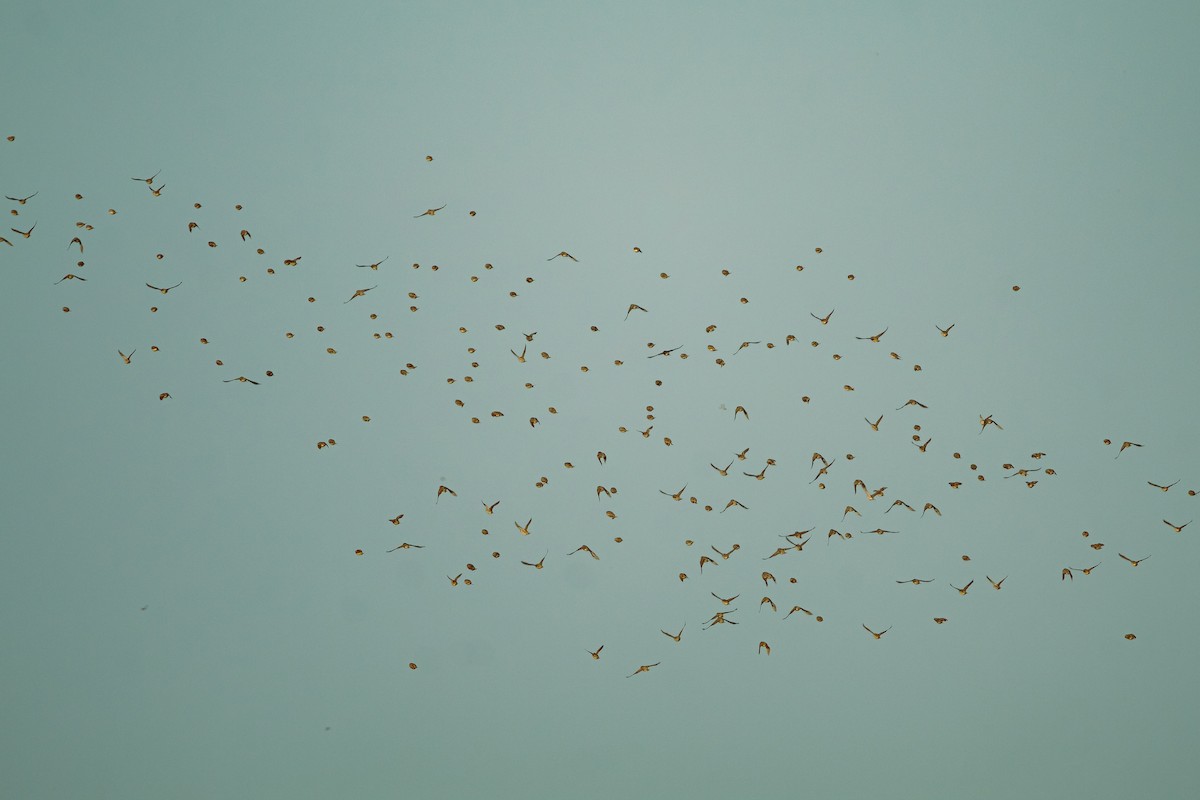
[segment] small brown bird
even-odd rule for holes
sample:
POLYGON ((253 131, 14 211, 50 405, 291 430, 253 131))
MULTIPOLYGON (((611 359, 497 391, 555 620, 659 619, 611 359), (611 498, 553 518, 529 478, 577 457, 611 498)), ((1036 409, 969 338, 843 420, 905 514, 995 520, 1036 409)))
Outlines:
POLYGON ((392 524, 397 526, 401 524, 401 521, 405 515, 404 514, 400 514, 395 517, 389 519, 388 521, 392 524))
POLYGON ((606 463, 607 458, 606 454, 602 451, 598 451, 596 455, 598 461, 602 466, 606 463))
POLYGON ((152 196, 157 197, 161 196, 161 191, 165 188, 165 184, 162 184, 156 189, 151 186, 149 187, 151 192, 152 196))
POLYGON ((533 567, 538 570, 543 569, 544 560, 548 552, 536 563, 527 562, 522 560, 521 563, 527 566, 533 567))
POLYGON ((587 545, 585 544, 568 554, 569 556, 582 551, 587 553, 595 560, 600 560, 599 556, 587 545))
POLYGON ((735 409, 734 416, 735 421, 739 412, 745 417, 748 422, 748 413, 744 407, 739 404, 735 409))
POLYGON ((546 260, 551 261, 560 257, 567 258, 578 263, 578 259, 577 259, 569 253, 565 251, 560 251, 559 253, 546 260))
POLYGON ((496 501, 490 505, 485 502, 486 501, 481 501, 485 511, 488 515, 492 515, 494 513, 494 509, 499 505, 500 501, 496 501))
POLYGON ((861 626, 877 640, 881 639, 883 635, 890 631, 890 627, 881 632, 877 633, 869 628, 865 625, 861 626))
POLYGON ((1131 447, 1142 447, 1142 445, 1134 442, 1124 441, 1121 446, 1118 453, 1114 458, 1119 458, 1119 455, 1124 452, 1127 448, 1131 447))
POLYGON ((985 576, 991 585, 995 590, 1000 590, 1002 585, 1007 578, 1006 576, 998 581, 993 581, 989 576, 985 576))
POLYGON ((885 329, 879 333, 871 336, 865 337, 854 337, 860 340, 865 340, 877 343, 880 342, 883 335, 887 332, 888 328, 885 327, 885 329))
POLYGON ((868 419, 864 417, 864 421, 866 421, 873 431, 878 432, 879 430, 879 425, 884 415, 880 415, 878 419, 873 423, 868 419))
POLYGON ((634 672, 627 676, 627 678, 632 677, 637 674, 642 673, 648 673, 652 668, 657 666, 661 664, 661 662, 657 662, 653 664, 639 666, 634 672))
POLYGON ((939 509, 933 504, 927 501, 924 506, 921 516, 923 517, 926 511, 933 510, 940 518, 941 514, 939 509))
POLYGON ((132 180, 139 182, 144 182, 151 185, 161 171, 161 170, 148 178, 132 178, 132 180))
POLYGON ((748 452, 750 448, 748 447, 739 453, 735 453, 736 458, 743 461, 746 460, 748 452))
POLYGON ((986 429, 988 425, 992 425, 998 429, 1003 430, 1002 426, 993 419, 993 415, 989 415, 986 417, 980 415, 980 420, 981 428, 980 435, 986 429))
POLYGON ((632 311, 637 310, 648 313, 646 309, 636 304, 631 304, 628 309, 626 316, 624 319, 627 320, 632 311))
POLYGON ((118 349, 118 354, 126 365, 132 364, 131 363, 132 354, 136 353, 136 349, 130 352, 130 354, 126 355, 118 349))
POLYGON ((33 231, 36 227, 36 221, 27 231, 23 231, 14 228, 10 228, 11 231, 20 235, 25 239, 29 239, 33 231))
POLYGON ((1179 483, 1179 480, 1177 480, 1171 484, 1165 485, 1160 485, 1153 482, 1148 481, 1148 484, 1153 487, 1157 488, 1164 492, 1168 491, 1170 488, 1179 483))
POLYGON ((232 379, 225 380, 222 382, 234 382, 249 383, 255 385, 261 385, 257 382, 244 376, 239 376, 232 379))
POLYGON ((382 263, 386 262, 390 256, 386 256, 385 258, 379 261, 375 262, 365 265, 356 265, 357 268, 368 268, 377 271, 379 267, 382 263))
POLYGON ((444 209, 447 205, 443 205, 442 207, 428 209, 420 214, 414 216, 413 218, 419 218, 425 216, 433 216, 439 211, 444 209))
POLYGON ((598 661, 600 658, 600 653, 603 649, 605 645, 601 645, 596 651, 587 651, 593 659, 598 661))
POLYGON ((831 317, 835 310, 831 310, 824 318, 820 317, 810 312, 810 316, 811 316, 822 324, 827 325, 831 317))
POLYGON ((164 393, 160 393, 159 398, 160 401, 171 398, 170 394, 166 392, 162 392, 164 393))
POLYGON ((182 281, 173 286, 168 287, 164 288, 158 287, 147 283, 145 284, 147 287, 160 292, 165 295, 170 291, 182 285, 182 281))
POLYGON ((906 407, 911 406, 917 406, 923 409, 927 409, 928 406, 914 399, 910 399, 904 404, 895 410, 900 410, 906 407))
POLYGON ((786 619, 794 613, 798 611, 804 613, 805 615, 812 616, 814 613, 806 609, 797 605, 793 607, 783 619, 786 619))
POLYGON ((735 595, 729 598, 722 598, 718 596, 714 593, 710 592, 712 596, 720 601, 723 605, 727 606, 729 605, 741 595, 735 595))
POLYGON ((529 531, 532 521, 532 517, 522 526, 520 523, 514 522, 515 526, 522 535, 530 535, 530 529, 529 531))
POLYGON ((706 555, 700 556, 699 565, 699 570, 702 575, 704 565, 707 563, 715 565, 718 563, 714 560, 706 555))
POLYGON ((777 582, 775 577, 771 572, 763 571, 761 577, 765 586, 772 582, 777 582))
POLYGON ((723 560, 728 560, 732 554, 740 549, 740 544, 735 543, 728 552, 721 551, 714 546, 709 546, 713 551, 722 557, 723 560))
POLYGON ((902 500, 898 499, 892 502, 892 504, 885 513, 890 513, 891 510, 897 506, 903 507, 911 511, 915 512, 914 508, 902 500))
POLYGON ((25 205, 28 200, 31 199, 39 193, 36 192, 32 194, 23 198, 12 197, 7 195, 6 198, 11 201, 16 202, 20 205, 25 205))
POLYGON ((955 323, 944 329, 943 329, 935 324, 935 327, 943 337, 948 337, 949 333, 955 327, 955 323))
POLYGON ((739 507, 748 511, 748 507, 743 504, 735 499, 730 499, 726 506, 720 513, 725 513, 729 508, 734 507, 739 507))
POLYGON ((769 656, 771 653, 771 649, 769 644, 764 641, 760 641, 758 648, 758 653, 760 654, 764 652, 769 656))
POLYGON ((1141 563, 1151 557, 1149 556, 1145 557, 1141 559, 1134 560, 1124 555, 1119 553, 1120 557, 1130 563, 1132 566, 1137 567, 1141 563))
POLYGON ((1170 527, 1177 533, 1181 533, 1184 528, 1192 522, 1190 521, 1181 525, 1176 525, 1164 519, 1163 522, 1170 527))
POLYGON ((403 549, 405 550, 410 549, 422 549, 425 547, 405 542, 387 551, 388 553, 403 549))
POLYGON ((682 629, 676 634, 671 634, 664 630, 659 631, 669 638, 673 639, 677 643, 681 641, 682 633, 686 627, 686 623, 682 629))
POLYGON ((356 290, 353 294, 344 304, 348 304, 350 302, 355 299, 363 296, 367 293, 375 288, 378 288, 378 285, 372 287, 364 289, 360 289, 356 290))
POLYGON ((673 494, 668 493, 662 490, 659 490, 661 494, 669 497, 675 501, 681 501, 683 494, 687 487, 687 484, 679 490, 679 491, 673 494))
POLYGON ((913 579, 897 580, 896 583, 901 584, 910 583, 914 585, 920 585, 920 584, 933 582, 933 579, 925 579, 911 578, 913 579))
POLYGON ((73 237, 70 241, 68 245, 68 251, 71 245, 78 245, 81 255, 84 251, 84 246, 82 240, 78 237, 73 237))
POLYGON ((457 493, 449 487, 443 485, 439 485, 435 499, 435 504, 440 500, 440 496, 448 492, 452 497, 457 497, 457 493))
POLYGON ((968 592, 974 581, 972 580, 963 587, 956 587, 951 584, 951 588, 957 590, 961 595, 966 596, 968 592))
POLYGON ((57 285, 66 280, 78 280, 84 282, 88 280, 72 273, 68 273, 53 284, 57 285))

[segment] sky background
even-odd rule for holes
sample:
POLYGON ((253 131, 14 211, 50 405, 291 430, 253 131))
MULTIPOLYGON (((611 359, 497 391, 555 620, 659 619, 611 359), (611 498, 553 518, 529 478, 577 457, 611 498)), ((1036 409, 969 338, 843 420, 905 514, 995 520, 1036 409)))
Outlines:
POLYGON ((4 12, 0 184, 11 228, 0 254, 5 439, 0 494, 0 795, 33 798, 1049 796, 1186 797, 1198 791, 1196 526, 1172 532, 1200 509, 1196 391, 1200 159, 1196 4, 1036 3, 484 4, 27 3, 4 12), (809 545, 765 562, 785 533, 810 528, 809 545), (1055 469, 1030 489, 1003 466, 1055 469), (870 502, 851 490, 854 478, 888 493, 870 502), (702 627, 716 611, 737 608, 730 625, 702 627), (815 484, 814 451, 835 462, 815 484))

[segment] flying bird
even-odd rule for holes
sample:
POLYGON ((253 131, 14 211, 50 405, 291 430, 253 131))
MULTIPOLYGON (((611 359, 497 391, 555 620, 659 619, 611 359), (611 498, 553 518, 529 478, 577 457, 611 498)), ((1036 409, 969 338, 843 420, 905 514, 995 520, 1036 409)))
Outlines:
POLYGON ((559 253, 546 260, 551 261, 558 258, 562 257, 567 258, 578 263, 578 259, 577 259, 569 253, 565 251, 560 251, 559 253))
POLYGON ((439 211, 444 209, 447 205, 443 205, 442 207, 428 209, 420 214, 414 216, 413 218, 419 218, 425 216, 433 216, 439 211))

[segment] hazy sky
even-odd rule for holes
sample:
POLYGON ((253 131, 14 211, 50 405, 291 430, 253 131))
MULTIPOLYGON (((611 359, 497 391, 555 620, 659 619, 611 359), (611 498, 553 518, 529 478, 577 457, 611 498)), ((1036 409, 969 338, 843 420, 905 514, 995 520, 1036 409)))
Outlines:
POLYGON ((1198 326, 1200 9, 1193 3, 830 3, 504 4, 28 3, 4 12, 0 185, 9 219, 0 248, 0 318, 7 344, 0 400, 6 419, 0 583, 0 796, 25 798, 632 797, 1188 797, 1198 792, 1196 526, 1171 530, 1200 514, 1198 326), (790 532, 812 528, 804 549, 764 561, 790 532), (703 626, 717 611, 735 609, 728 625, 703 626))

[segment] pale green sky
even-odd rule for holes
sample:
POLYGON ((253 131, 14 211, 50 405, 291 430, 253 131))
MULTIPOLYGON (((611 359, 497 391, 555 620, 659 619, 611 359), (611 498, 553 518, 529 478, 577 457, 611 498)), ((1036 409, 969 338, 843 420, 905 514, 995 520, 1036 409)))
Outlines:
POLYGON ((0 315, 8 344, 0 400, 6 418, 0 587, 0 796, 25 798, 630 797, 1185 797, 1197 793, 1196 528, 1169 529, 1198 515, 1197 353, 1200 12, 1194 4, 685 4, 124 4, 33 3, 4 13, 0 185, 12 229, 0 247, 0 315), (815 527, 805 550, 764 562, 784 533, 815 527), (722 606, 709 592, 736 599, 735 626, 702 627, 722 606), (871 502, 851 490, 855 477, 888 493, 871 502), (837 460, 818 489, 813 451, 837 460), (1030 489, 1010 472, 1050 467, 1030 489), (133 180, 159 171, 160 198, 133 180), (725 478, 712 470, 750 448, 725 478), (988 413, 1005 427, 978 432, 988 413))

